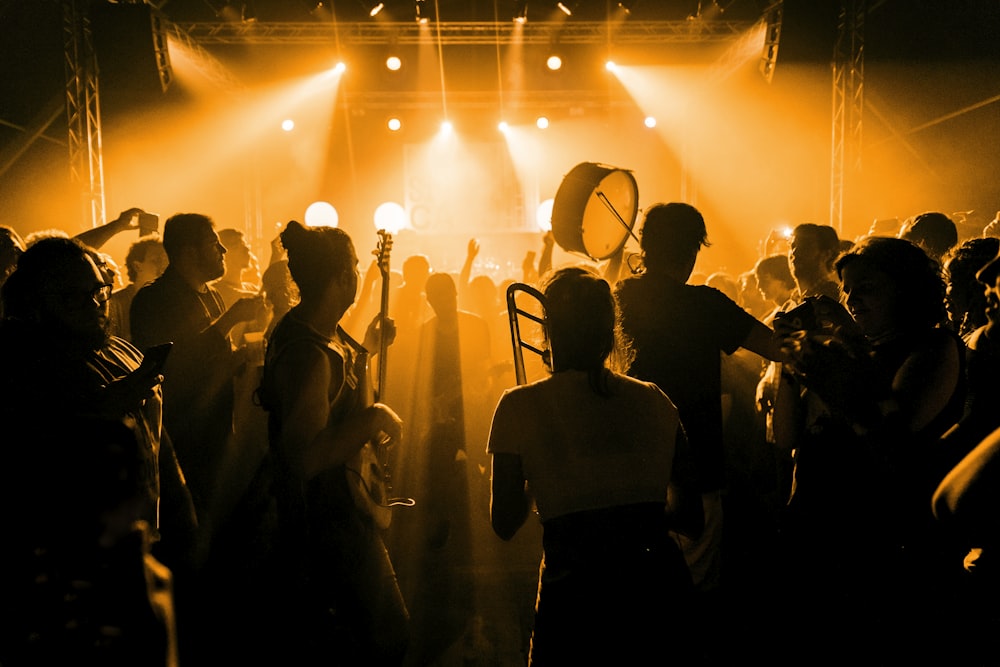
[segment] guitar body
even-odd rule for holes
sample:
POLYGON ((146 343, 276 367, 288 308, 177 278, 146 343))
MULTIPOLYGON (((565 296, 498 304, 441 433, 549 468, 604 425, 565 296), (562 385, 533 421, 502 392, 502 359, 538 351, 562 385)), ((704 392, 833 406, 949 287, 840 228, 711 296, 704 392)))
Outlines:
POLYGON ((358 452, 347 467, 350 480, 350 486, 355 502, 360 509, 371 518, 377 527, 384 530, 391 526, 392 510, 389 499, 389 486, 385 463, 386 445, 379 443, 367 442, 358 452))
MULTIPOLYGON (((364 445, 347 465, 348 480, 354 500, 359 509, 370 517, 379 529, 387 529, 391 523, 393 503, 390 499, 390 491, 387 461, 387 443, 370 441, 364 445)), ((382 283, 379 322, 381 331, 385 332, 388 313, 389 277, 389 250, 391 246, 391 236, 383 230, 378 230, 379 243, 374 253, 378 258, 378 264, 382 283)), ((386 342, 383 334, 378 355, 378 383, 374 393, 376 403, 384 393, 386 361, 386 342)))

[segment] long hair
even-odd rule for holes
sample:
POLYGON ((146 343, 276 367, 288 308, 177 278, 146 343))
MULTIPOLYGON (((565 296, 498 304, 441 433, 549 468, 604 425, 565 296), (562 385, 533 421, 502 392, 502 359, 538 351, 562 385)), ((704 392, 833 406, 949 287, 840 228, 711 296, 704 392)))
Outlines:
POLYGON ((543 281, 541 290, 545 297, 545 320, 550 349, 550 366, 554 373, 569 370, 587 371, 593 390, 602 395, 609 395, 608 370, 620 371, 627 367, 626 350, 621 333, 616 303, 608 282, 587 267, 573 266, 552 271, 543 281))

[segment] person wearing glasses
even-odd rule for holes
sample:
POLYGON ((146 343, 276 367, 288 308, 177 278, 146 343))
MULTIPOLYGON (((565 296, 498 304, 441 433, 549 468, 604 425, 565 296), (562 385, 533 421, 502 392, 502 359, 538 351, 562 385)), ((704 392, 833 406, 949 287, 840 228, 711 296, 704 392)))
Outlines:
MULTIPOLYGON (((4 602, 17 599, 18 586, 40 581, 38 573, 58 564, 44 558, 44 554, 68 553, 56 548, 67 539, 65 524, 38 519, 43 508, 23 488, 28 479, 35 480, 30 493, 64 503, 67 517, 74 515, 84 500, 73 495, 66 484, 58 482, 58 469, 67 474, 62 456, 68 436, 81 451, 91 448, 99 456, 102 435, 83 427, 68 432, 64 425, 102 422, 127 431, 127 439, 135 441, 136 492, 125 515, 145 522, 150 551, 169 569, 186 557, 193 543, 195 521, 193 506, 170 441, 161 430, 162 393, 159 369, 143 362, 143 355, 132 343, 108 334, 108 303, 113 286, 99 266, 100 254, 76 240, 56 237, 40 240, 25 251, 2 289, 4 319, 0 325, 0 344, 7 353, 0 358, 0 421, 3 425, 4 504, 5 553, 23 569, 5 568, 4 602), (36 468, 38 464, 51 466, 52 475, 47 477, 36 468)), ((45 614, 46 599, 39 588, 34 595, 26 594, 34 606, 16 610, 21 614, 45 614)), ((67 601, 53 598, 51 612, 60 614, 67 601)), ((84 562, 59 564, 62 573, 73 567, 86 567, 84 562)), ((9 640, 10 625, 3 632, 9 640)), ((140 593, 146 594, 143 578, 140 593)), ((6 665, 9 654, 0 657, 6 665)))

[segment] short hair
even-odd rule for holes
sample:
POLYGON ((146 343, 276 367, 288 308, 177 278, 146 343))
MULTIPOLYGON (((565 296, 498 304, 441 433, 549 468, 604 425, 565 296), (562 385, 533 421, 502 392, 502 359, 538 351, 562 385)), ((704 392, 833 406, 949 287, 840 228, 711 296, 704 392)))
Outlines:
POLYGON ((222 244, 229 250, 246 237, 243 231, 233 228, 226 228, 218 231, 218 235, 222 244))
POLYGON ((796 283, 790 269, 790 265, 786 254, 774 254, 761 258, 756 263, 753 271, 759 285, 763 279, 768 278, 779 280, 791 288, 794 289, 796 283))
POLYGON ((144 262, 148 258, 150 249, 154 247, 161 247, 162 243, 158 236, 147 236, 139 239, 131 244, 127 252, 125 260, 126 270, 129 282, 134 282, 137 278, 136 270, 133 267, 133 263, 139 263, 144 262))
POLYGON ((457 288, 455 280, 451 274, 444 272, 435 272, 428 276, 424 291, 428 302, 439 316, 438 308, 450 308, 457 309, 457 288))
POLYGON ((329 227, 306 227, 297 221, 291 220, 280 234, 281 242, 287 253, 289 271, 303 298, 310 298, 318 295, 332 283, 343 276, 346 272, 355 270, 353 261, 354 245, 348 234, 339 228, 329 227))
POLYGON ((704 218, 695 207, 685 203, 674 202, 654 205, 646 211, 641 231, 640 244, 645 256, 647 264, 660 262, 673 263, 687 261, 703 247, 709 246, 704 218))
POLYGON ((957 225, 946 214, 939 212, 925 212, 915 217, 912 222, 901 232, 900 237, 919 245, 938 260, 958 243, 957 225))
POLYGON ((176 261, 183 249, 195 246, 203 241, 203 232, 204 228, 214 229, 214 221, 207 215, 195 213, 179 213, 168 218, 163 225, 162 242, 170 263, 176 261))
POLYGON ((836 230, 833 226, 813 223, 801 223, 794 227, 792 233, 793 238, 802 235, 812 239, 819 250, 831 257, 831 262, 841 250, 840 239, 836 230))
POLYGON ((943 322, 946 318, 945 299, 945 283, 940 270, 940 264, 917 245, 905 239, 886 237, 869 237, 860 241, 849 251, 840 256, 835 264, 838 279, 842 281, 844 268, 857 262, 863 262, 886 274, 897 289, 900 309, 910 324, 931 325, 943 322))

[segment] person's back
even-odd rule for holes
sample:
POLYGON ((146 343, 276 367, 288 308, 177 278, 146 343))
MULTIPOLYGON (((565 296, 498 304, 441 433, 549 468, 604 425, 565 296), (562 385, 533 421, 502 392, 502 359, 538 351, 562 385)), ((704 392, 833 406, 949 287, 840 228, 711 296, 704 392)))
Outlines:
POLYGON ((496 535, 509 540, 527 519, 530 494, 543 528, 543 550, 529 665, 596 664, 675 658, 686 664, 691 655, 688 629, 692 621, 692 582, 680 552, 670 535, 671 529, 697 535, 702 518, 677 410, 656 385, 622 375, 605 366, 616 350, 614 301, 607 282, 586 270, 574 267, 555 271, 543 286, 550 344, 552 376, 505 392, 497 406, 488 443, 493 460, 491 519, 496 535))
MULTIPOLYGON (((714 287, 686 285, 700 246, 707 243, 704 223, 696 209, 682 203, 654 206, 647 214, 641 234, 647 271, 623 280, 616 286, 616 297, 622 312, 622 328, 631 341, 635 356, 628 375, 656 383, 678 407, 696 458, 703 489, 713 491, 722 487, 722 431, 720 353, 732 354, 753 337, 770 345, 770 330, 714 287)), ((756 351, 774 355, 776 348, 765 348, 751 342, 756 351)))

